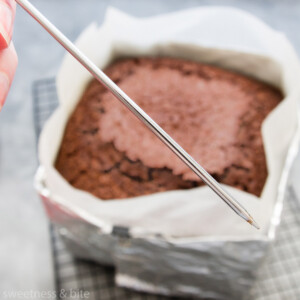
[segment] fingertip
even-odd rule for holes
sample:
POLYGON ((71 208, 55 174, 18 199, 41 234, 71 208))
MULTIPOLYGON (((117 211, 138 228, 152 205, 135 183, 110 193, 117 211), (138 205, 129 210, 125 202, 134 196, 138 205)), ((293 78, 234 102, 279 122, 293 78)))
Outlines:
POLYGON ((12 82, 14 77, 18 62, 18 59, 15 48, 13 43, 11 43, 9 47, 6 49, 0 51, 0 111, 1 111, 6 99, 12 82))

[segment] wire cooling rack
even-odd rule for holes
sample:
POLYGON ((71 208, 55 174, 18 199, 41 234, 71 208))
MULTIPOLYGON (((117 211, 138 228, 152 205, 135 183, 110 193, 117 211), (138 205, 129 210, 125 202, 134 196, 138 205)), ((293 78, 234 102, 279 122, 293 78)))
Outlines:
MULTIPOLYGON (((300 201, 297 197, 292 185, 289 185, 286 193, 282 221, 278 231, 276 240, 271 247, 266 259, 264 263, 258 272, 258 278, 255 284, 247 298, 251 300, 300 300, 300 201)), ((109 267, 105 267, 95 263, 74 258, 71 253, 67 250, 60 238, 55 226, 51 224, 50 226, 56 284, 57 298, 60 299, 83 299, 82 294, 78 294, 77 298, 72 291, 85 291, 89 293, 87 299, 92 300, 134 299, 135 300, 162 300, 171 298, 140 293, 117 287, 114 282, 114 269, 109 267)), ((33 87, 33 98, 34 120, 36 135, 38 137, 44 123, 58 105, 55 82, 55 79, 45 79, 34 82, 33 87)))

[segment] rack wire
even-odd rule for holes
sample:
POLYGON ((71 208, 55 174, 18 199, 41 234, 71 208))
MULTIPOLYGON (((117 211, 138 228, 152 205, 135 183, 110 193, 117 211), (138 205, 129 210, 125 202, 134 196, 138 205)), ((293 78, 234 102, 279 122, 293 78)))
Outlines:
MULTIPOLYGON (((257 281, 249 294, 244 296, 250 300, 281 300, 285 299, 294 300, 300 300, 300 201, 292 185, 289 185, 286 193, 282 221, 278 231, 276 240, 271 247, 264 263, 258 272, 257 281)), ((72 291, 77 292, 87 292, 88 300, 112 300, 116 299, 149 300, 155 300, 180 299, 140 293, 121 288, 116 286, 114 280, 114 268, 102 266, 94 262, 77 259, 67 250, 60 237, 58 231, 53 224, 50 224, 50 228, 56 285, 56 294, 58 299, 83 299, 82 294, 72 294, 72 291)), ((58 104, 55 82, 53 78, 35 81, 33 84, 33 112, 35 129, 37 140, 45 122, 52 113, 58 104)))

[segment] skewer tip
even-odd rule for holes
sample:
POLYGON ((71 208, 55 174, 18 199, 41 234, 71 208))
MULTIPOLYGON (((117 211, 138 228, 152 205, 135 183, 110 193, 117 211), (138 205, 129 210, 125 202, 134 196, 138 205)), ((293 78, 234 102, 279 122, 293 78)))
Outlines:
POLYGON ((259 230, 260 228, 260 227, 256 222, 254 219, 250 219, 249 221, 248 219, 248 223, 249 223, 254 227, 259 230))

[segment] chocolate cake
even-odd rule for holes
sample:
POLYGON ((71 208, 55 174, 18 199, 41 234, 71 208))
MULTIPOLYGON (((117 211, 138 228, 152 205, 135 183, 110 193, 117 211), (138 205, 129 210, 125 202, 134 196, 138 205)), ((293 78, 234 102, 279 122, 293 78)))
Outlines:
MULTIPOLYGON (((283 98, 280 91, 266 84, 233 72, 195 62, 169 58, 129 58, 115 62, 104 71, 115 82, 212 175, 217 181, 259 196, 266 181, 267 169, 261 132, 261 124, 269 113, 283 98)), ((79 189, 87 191, 102 199, 119 199, 178 189, 187 189, 203 185, 203 182, 160 141, 109 92, 94 79, 88 86, 68 122, 56 163, 56 168, 69 183, 79 189)))

